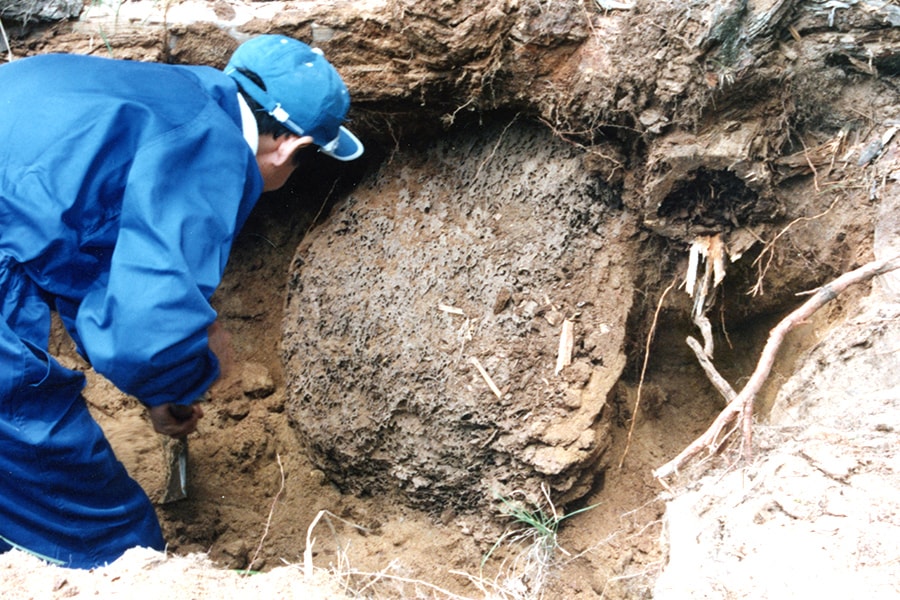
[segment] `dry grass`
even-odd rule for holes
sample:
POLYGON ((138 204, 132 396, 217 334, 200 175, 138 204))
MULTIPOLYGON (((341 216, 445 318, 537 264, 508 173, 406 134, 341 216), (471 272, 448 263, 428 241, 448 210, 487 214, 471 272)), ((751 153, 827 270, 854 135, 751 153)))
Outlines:
MULTIPOLYGON (((529 506, 512 499, 500 497, 504 510, 513 522, 482 559, 480 571, 477 575, 458 571, 449 571, 454 575, 467 579, 480 594, 477 600, 541 600, 548 579, 560 554, 570 556, 559 544, 558 531, 561 521, 597 506, 592 505, 567 514, 560 514, 550 498, 548 487, 542 486, 545 506, 529 506), (502 557, 493 577, 485 575, 485 568, 492 559, 502 557)), ((424 597, 454 600, 476 600, 474 597, 463 596, 422 580, 403 575, 401 567, 395 560, 379 572, 359 571, 352 567, 343 548, 338 544, 337 565, 330 570, 330 577, 337 579, 349 598, 371 598, 424 597)), ((323 570, 313 564, 314 530, 323 519, 336 537, 336 532, 330 520, 335 519, 356 528, 360 527, 341 518, 326 510, 321 510, 308 528, 303 570, 305 579, 311 582, 321 577, 323 570)))

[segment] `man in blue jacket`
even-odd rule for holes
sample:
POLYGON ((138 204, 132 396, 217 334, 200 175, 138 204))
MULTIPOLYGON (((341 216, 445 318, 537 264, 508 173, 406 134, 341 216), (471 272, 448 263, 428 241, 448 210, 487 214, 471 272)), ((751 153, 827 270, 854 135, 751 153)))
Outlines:
POLYGON ((141 63, 74 55, 41 55, 0 66, 0 551, 21 548, 68 567, 89 568, 112 561, 133 546, 165 549, 157 517, 146 495, 119 463, 80 395, 86 382, 83 373, 65 368, 47 352, 51 310, 56 310, 82 355, 111 382, 146 405, 156 431, 177 437, 193 432, 203 411, 193 404, 221 374, 216 352, 223 338, 209 299, 221 280, 232 242, 262 192, 280 188, 295 169, 298 149, 312 145, 336 159, 351 160, 363 153, 361 142, 341 125, 349 108, 349 94, 339 75, 317 50, 286 36, 259 36, 239 45, 224 72, 212 68, 141 63))

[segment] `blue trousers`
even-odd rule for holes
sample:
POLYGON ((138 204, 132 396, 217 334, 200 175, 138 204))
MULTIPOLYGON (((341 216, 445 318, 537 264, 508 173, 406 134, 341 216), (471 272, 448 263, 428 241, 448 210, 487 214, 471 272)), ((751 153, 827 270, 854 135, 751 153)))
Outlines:
POLYGON ((127 473, 88 410, 81 392, 86 382, 83 373, 66 369, 48 353, 50 310, 45 296, 14 261, 0 257, 0 552, 16 547, 37 554, 46 560, 74 568, 90 568, 114 561, 131 547, 140 546, 163 550, 164 543, 155 510, 143 490, 127 473))

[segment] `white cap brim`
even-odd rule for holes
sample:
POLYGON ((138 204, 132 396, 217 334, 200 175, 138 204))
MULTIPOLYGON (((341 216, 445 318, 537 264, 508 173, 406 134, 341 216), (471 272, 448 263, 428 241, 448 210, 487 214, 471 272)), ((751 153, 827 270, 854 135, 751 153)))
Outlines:
POLYGON ((341 126, 339 129, 339 134, 337 138, 326 145, 320 146, 319 151, 333 158, 343 161, 350 161, 355 159, 362 155, 364 151, 363 145, 357 137, 345 127, 341 126))

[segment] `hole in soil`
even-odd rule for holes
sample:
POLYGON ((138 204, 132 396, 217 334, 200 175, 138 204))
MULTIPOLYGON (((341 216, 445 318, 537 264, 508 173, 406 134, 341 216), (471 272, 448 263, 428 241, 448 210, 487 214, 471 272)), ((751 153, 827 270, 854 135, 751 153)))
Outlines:
POLYGON ((692 226, 715 231, 721 231, 723 227, 727 229, 738 228, 751 222, 757 201, 757 194, 748 188, 741 179, 728 170, 710 170, 701 168, 690 173, 685 181, 678 182, 660 205, 657 211, 658 216, 680 221, 688 221, 692 226))

